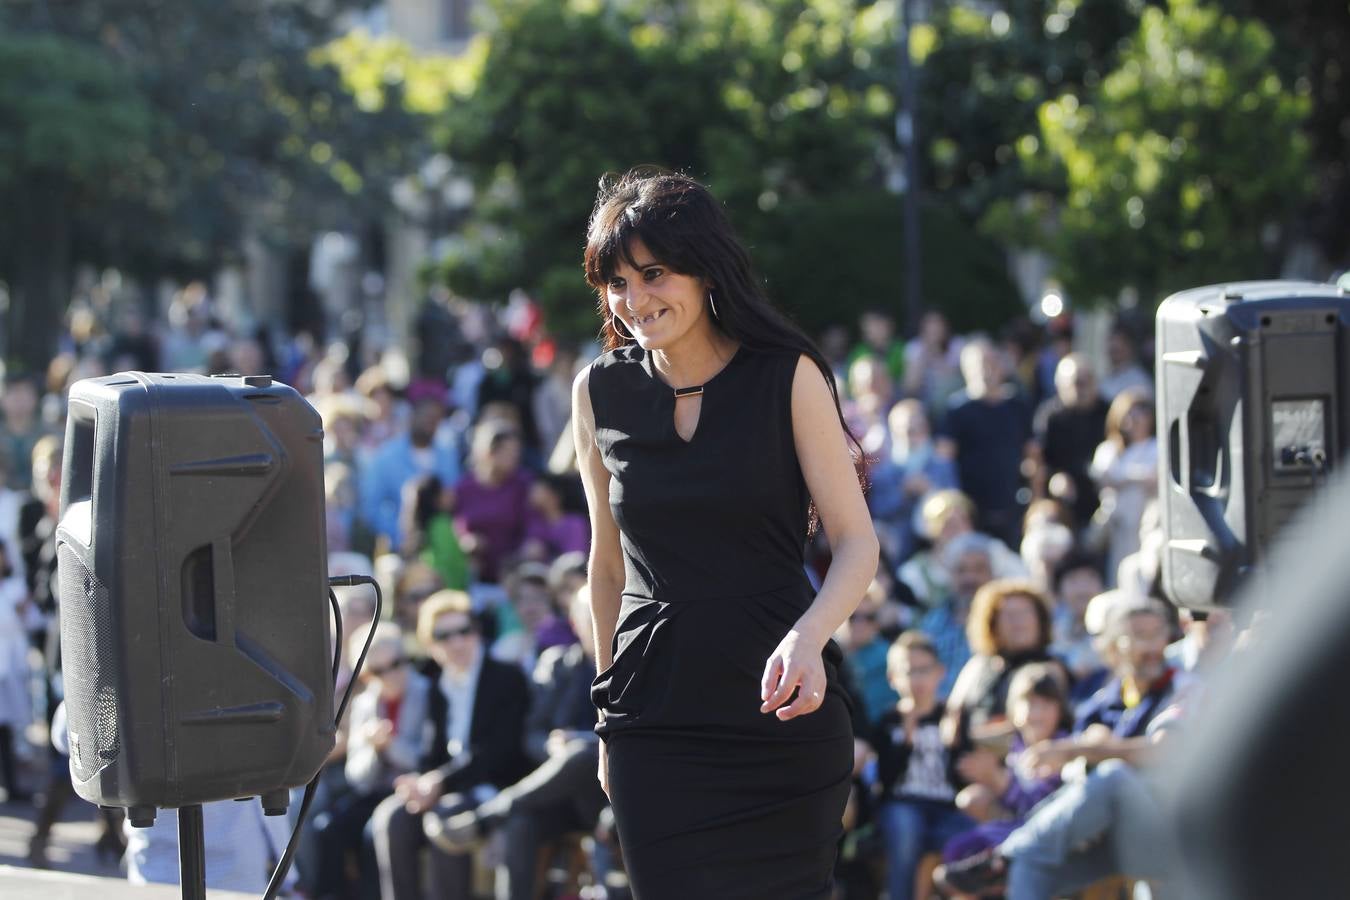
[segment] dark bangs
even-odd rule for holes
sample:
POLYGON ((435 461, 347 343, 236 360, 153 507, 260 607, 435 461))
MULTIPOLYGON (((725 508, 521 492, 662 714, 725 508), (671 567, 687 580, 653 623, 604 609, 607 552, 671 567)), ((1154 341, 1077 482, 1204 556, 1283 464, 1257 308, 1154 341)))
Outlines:
POLYGON ((708 231, 693 200, 700 199, 691 189, 695 185, 684 176, 662 173, 653 177, 637 178, 630 176, 602 185, 588 228, 584 267, 587 283, 602 292, 621 261, 634 268, 639 267, 631 251, 633 238, 640 239, 652 253, 655 261, 680 274, 704 277, 710 274, 706 262, 700 260, 696 245, 699 240, 707 240, 708 231))

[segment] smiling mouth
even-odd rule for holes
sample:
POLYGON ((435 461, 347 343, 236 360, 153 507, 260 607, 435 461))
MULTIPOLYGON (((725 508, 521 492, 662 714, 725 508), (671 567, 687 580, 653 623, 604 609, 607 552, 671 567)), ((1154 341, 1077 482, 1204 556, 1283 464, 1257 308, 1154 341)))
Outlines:
POLYGON ((632 323, 638 326, 642 326, 647 325, 664 316, 667 310, 663 309, 658 312, 641 317, 635 317, 632 323))

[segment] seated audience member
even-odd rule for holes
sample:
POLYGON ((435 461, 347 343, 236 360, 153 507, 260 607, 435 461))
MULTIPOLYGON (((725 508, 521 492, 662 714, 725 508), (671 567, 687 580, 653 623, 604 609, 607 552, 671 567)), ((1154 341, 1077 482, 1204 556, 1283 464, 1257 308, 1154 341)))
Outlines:
POLYGON ((1112 403, 1107 418, 1106 438, 1099 446, 1092 460, 1091 473, 1100 487, 1101 505, 1093 524, 1104 533, 1107 553, 1106 575, 1110 584, 1115 587, 1119 563, 1140 547, 1140 528, 1146 506, 1157 496, 1158 453, 1155 435, 1155 414, 1152 397, 1141 392, 1128 390, 1119 394, 1112 403))
POLYGON ((394 562, 396 571, 393 580, 393 620, 407 632, 417 633, 419 613, 423 602, 433 594, 445 588, 440 576, 431 566, 419 561, 402 562, 393 554, 387 554, 376 559, 375 566, 378 572, 394 562))
POLYGON ((494 611, 497 615, 498 635, 490 648, 493 658, 521 666, 526 671, 532 671, 540 653, 549 647, 573 645, 577 639, 565 618, 558 614, 549 580, 550 573, 547 567, 538 562, 526 562, 519 565, 505 580, 507 603, 497 606, 494 611))
POLYGON ((1074 549, 1074 536, 1068 527, 1055 523, 1045 523, 1024 531, 1024 536, 1020 548, 1020 556, 1030 579, 1041 592, 1048 594, 1052 592, 1053 573, 1058 562, 1074 549))
MULTIPOLYGON (((361 857, 365 827, 376 807, 393 792, 394 778, 415 770, 426 752, 426 730, 431 681, 411 668, 405 652, 403 631, 396 625, 386 622, 376 626, 361 675, 362 687, 351 699, 344 771, 349 789, 314 819, 313 853, 304 866, 308 890, 316 900, 343 897, 349 893, 347 872, 349 857, 361 857)), ((348 664, 354 666, 366 641, 365 629, 353 635, 346 645, 348 664)), ((374 880, 374 859, 360 859, 363 877, 374 880)))
POLYGON ((1077 708, 1074 730, 1080 743, 1091 743, 1109 735, 1118 738, 1133 738, 1142 735, 1152 719, 1169 704, 1174 690, 1175 671, 1166 661, 1165 652, 1172 635, 1171 620, 1165 607, 1159 601, 1122 597, 1110 607, 1103 635, 1110 645, 1113 657, 1113 677, 1097 692, 1077 708))
MULTIPOLYGON (((345 808, 352 798, 352 791, 345 774, 351 717, 351 707, 338 724, 333 748, 322 766, 308 817, 301 827, 296 867, 301 887, 307 894, 320 898, 333 884, 324 881, 335 874, 325 870, 321 845, 323 826, 336 813, 345 808)), ((332 589, 341 615, 342 630, 338 645, 346 649, 356 645, 357 653, 343 652, 339 658, 339 667, 335 683, 335 697, 342 697, 350 684, 356 659, 368 635, 375 612, 375 595, 366 586, 338 586, 332 589)), ((370 561, 350 552, 336 552, 329 555, 329 577, 370 572, 370 561)), ((361 831, 357 826, 355 839, 359 842, 361 831)), ((359 689, 354 687, 353 701, 359 689)))
POLYGON ((445 587, 456 590, 467 590, 470 583, 470 563, 454 524, 455 498, 453 490, 432 473, 411 479, 405 486, 401 517, 404 540, 400 553, 406 558, 416 558, 435 569, 445 587))
POLYGON ((523 553, 528 558, 547 563, 566 552, 589 552, 590 532, 589 520, 585 514, 566 507, 565 502, 569 492, 568 480, 562 476, 547 474, 538 478, 530 487, 528 502, 533 514, 528 525, 523 553))
POLYGON ((1052 588, 1056 601, 1053 620, 1054 638, 1049 649, 1067 668, 1072 679, 1074 700, 1080 700, 1094 692, 1104 680, 1105 664, 1098 650, 1096 638, 1088 630, 1085 617, 1089 602, 1104 590, 1098 558, 1074 551, 1059 562, 1052 577, 1052 588))
POLYGON ((958 487, 954 463, 936 452, 927 418, 918 400, 901 400, 893 406, 887 418, 890 437, 890 452, 879 459, 869 470, 868 504, 880 537, 886 538, 888 557, 897 562, 907 559, 915 549, 917 510, 924 499, 934 491, 958 487))
POLYGON ((893 900, 905 900, 913 896, 917 871, 923 854, 940 851, 948 840, 972 827, 973 821, 956 809, 957 782, 949 749, 944 743, 940 727, 944 705, 938 690, 944 668, 931 641, 915 630, 900 635, 888 654, 888 674, 900 700, 879 721, 871 741, 876 754, 881 799, 878 814, 886 854, 888 895, 893 900))
MULTIPOLYGON (((905 586, 920 606, 929 609, 941 605, 951 590, 949 570, 944 558, 947 546, 959 537, 973 532, 974 506, 968 498, 958 490, 939 490, 923 501, 920 514, 923 536, 933 543, 929 549, 919 551, 899 567, 896 576, 905 586)), ((990 555, 992 577, 1018 577, 1026 574, 1019 557, 1000 541, 989 541, 987 545, 990 555)), ((956 673, 954 668, 948 675, 954 678, 956 673)))
POLYGON ((844 651, 846 665, 850 670, 863 703, 863 712, 869 726, 875 726, 881 715, 893 708, 897 698, 888 678, 887 669, 888 642, 881 635, 879 617, 885 598, 880 584, 874 580, 858 606, 836 633, 836 637, 844 651))
POLYGON ((470 897, 471 860, 465 856, 452 856, 428 845, 422 816, 433 809, 444 816, 487 799, 498 790, 515 782, 524 772, 523 732, 529 701, 528 681, 518 667, 491 659, 484 651, 479 626, 472 615, 468 595, 446 589, 426 598, 418 617, 418 641, 429 649, 433 663, 426 673, 432 685, 427 702, 432 744, 415 771, 394 777, 394 794, 376 807, 371 823, 383 897, 387 900, 422 900, 421 852, 428 849, 431 886, 438 897, 460 900, 470 897))
POLYGON ((443 403, 434 396, 424 396, 415 403, 407 430, 396 433, 375 450, 358 471, 361 517, 373 530, 377 538, 386 540, 390 548, 397 551, 402 541, 399 518, 404 486, 407 481, 421 474, 436 474, 444 484, 453 484, 460 477, 459 453, 447 432, 440 427, 445 413, 443 403))
POLYGON ((947 844, 943 852, 944 861, 950 863, 999 845, 1027 816, 1035 806, 1059 788, 1061 779, 1058 771, 1042 771, 1031 765, 1028 748, 1068 735, 1071 715, 1063 674, 1056 666, 1034 663, 1019 669, 1010 684, 1008 694, 1008 718, 1013 730, 1005 734, 1010 740, 1006 754, 1001 760, 992 752, 988 755, 968 754, 957 761, 958 772, 969 784, 958 796, 957 807, 981 823, 969 832, 959 835, 947 844))
POLYGON ((471 554, 477 582, 499 583, 508 558, 519 551, 526 538, 533 516, 528 501, 533 475, 522 467, 523 446, 519 430, 500 419, 487 419, 476 426, 473 434, 469 470, 455 485, 456 519, 463 547, 471 554))
POLYGON ((547 842, 569 831, 594 831, 607 800, 596 778, 599 739, 593 730, 597 717, 589 695, 595 669, 589 590, 585 586, 574 595, 568 612, 580 643, 549 648, 542 653, 534 673, 534 694, 526 732, 526 752, 536 769, 520 781, 475 808, 442 820, 436 816, 426 827, 434 842, 451 852, 467 850, 495 830, 502 830, 506 839, 503 860, 497 871, 496 896, 505 900, 534 900, 538 853, 547 842))
POLYGON ((933 608, 920 621, 917 628, 929 636, 947 670, 938 691, 945 696, 949 694, 959 673, 971 656, 967 633, 967 620, 976 592, 993 578, 993 560, 999 541, 971 531, 956 538, 945 547, 943 562, 948 572, 949 589, 943 602, 933 608))
MULTIPOLYGON (((1027 580, 995 580, 985 584, 976 592, 966 624, 966 633, 973 655, 960 672, 946 706, 955 720, 954 745, 964 748, 969 738, 980 733, 987 726, 1000 724, 1006 717, 1006 704, 1011 680, 1021 667, 1033 663, 1050 663, 1068 682, 1062 666, 1049 655, 1048 648, 1052 637, 1050 602, 1027 580)), ((989 753, 976 747, 971 753, 977 755, 989 753)))

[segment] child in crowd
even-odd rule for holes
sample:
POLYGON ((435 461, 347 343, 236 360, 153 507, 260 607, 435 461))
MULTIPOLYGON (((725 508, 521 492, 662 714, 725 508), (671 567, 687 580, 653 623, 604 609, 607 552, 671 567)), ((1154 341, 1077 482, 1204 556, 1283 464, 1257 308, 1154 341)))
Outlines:
POLYGON ((998 741, 991 735, 982 748, 962 756, 957 767, 960 775, 970 783, 957 797, 957 806, 981 824, 951 840, 943 848, 944 864, 962 859, 998 845, 1025 820, 1032 808, 1060 787, 1060 773, 1040 771, 1033 768, 1025 751, 1029 748, 1067 735, 1070 710, 1062 672, 1056 665, 1034 663, 1021 667, 1010 683, 1007 705, 1009 720, 1013 727, 1010 746, 1001 760, 990 748, 998 741))
POLYGON ((970 829, 974 822, 956 808, 957 787, 950 749, 944 744, 940 726, 945 705, 937 690, 946 672, 931 641, 918 631, 908 631, 898 638, 888 654, 888 674, 900 700, 879 722, 872 742, 878 758, 879 785, 882 795, 878 816, 885 844, 888 892, 890 900, 907 900, 914 895, 916 876, 922 855, 940 850, 951 838, 970 829))
POLYGON ((535 561, 549 562, 565 552, 589 552, 590 536, 590 524, 587 516, 568 507, 569 482, 564 477, 551 474, 541 475, 531 486, 528 501, 534 515, 527 529, 524 556, 535 561))

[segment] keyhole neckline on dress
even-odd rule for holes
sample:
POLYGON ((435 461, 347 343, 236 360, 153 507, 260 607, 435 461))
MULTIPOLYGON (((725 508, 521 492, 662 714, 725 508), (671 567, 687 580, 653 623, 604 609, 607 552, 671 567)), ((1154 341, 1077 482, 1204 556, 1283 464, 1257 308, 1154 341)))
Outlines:
POLYGON ((743 342, 738 345, 721 369, 716 372, 700 385, 677 389, 666 383, 655 368, 650 351, 643 350, 642 365, 654 384, 661 388, 661 394, 668 399, 670 406, 667 422, 677 440, 683 445, 692 444, 702 429, 704 391, 712 385, 733 367, 741 357, 744 346, 743 342), (699 414, 688 439, 681 436, 675 424, 675 409, 678 399, 677 390, 682 394, 687 393, 700 397, 699 414))

